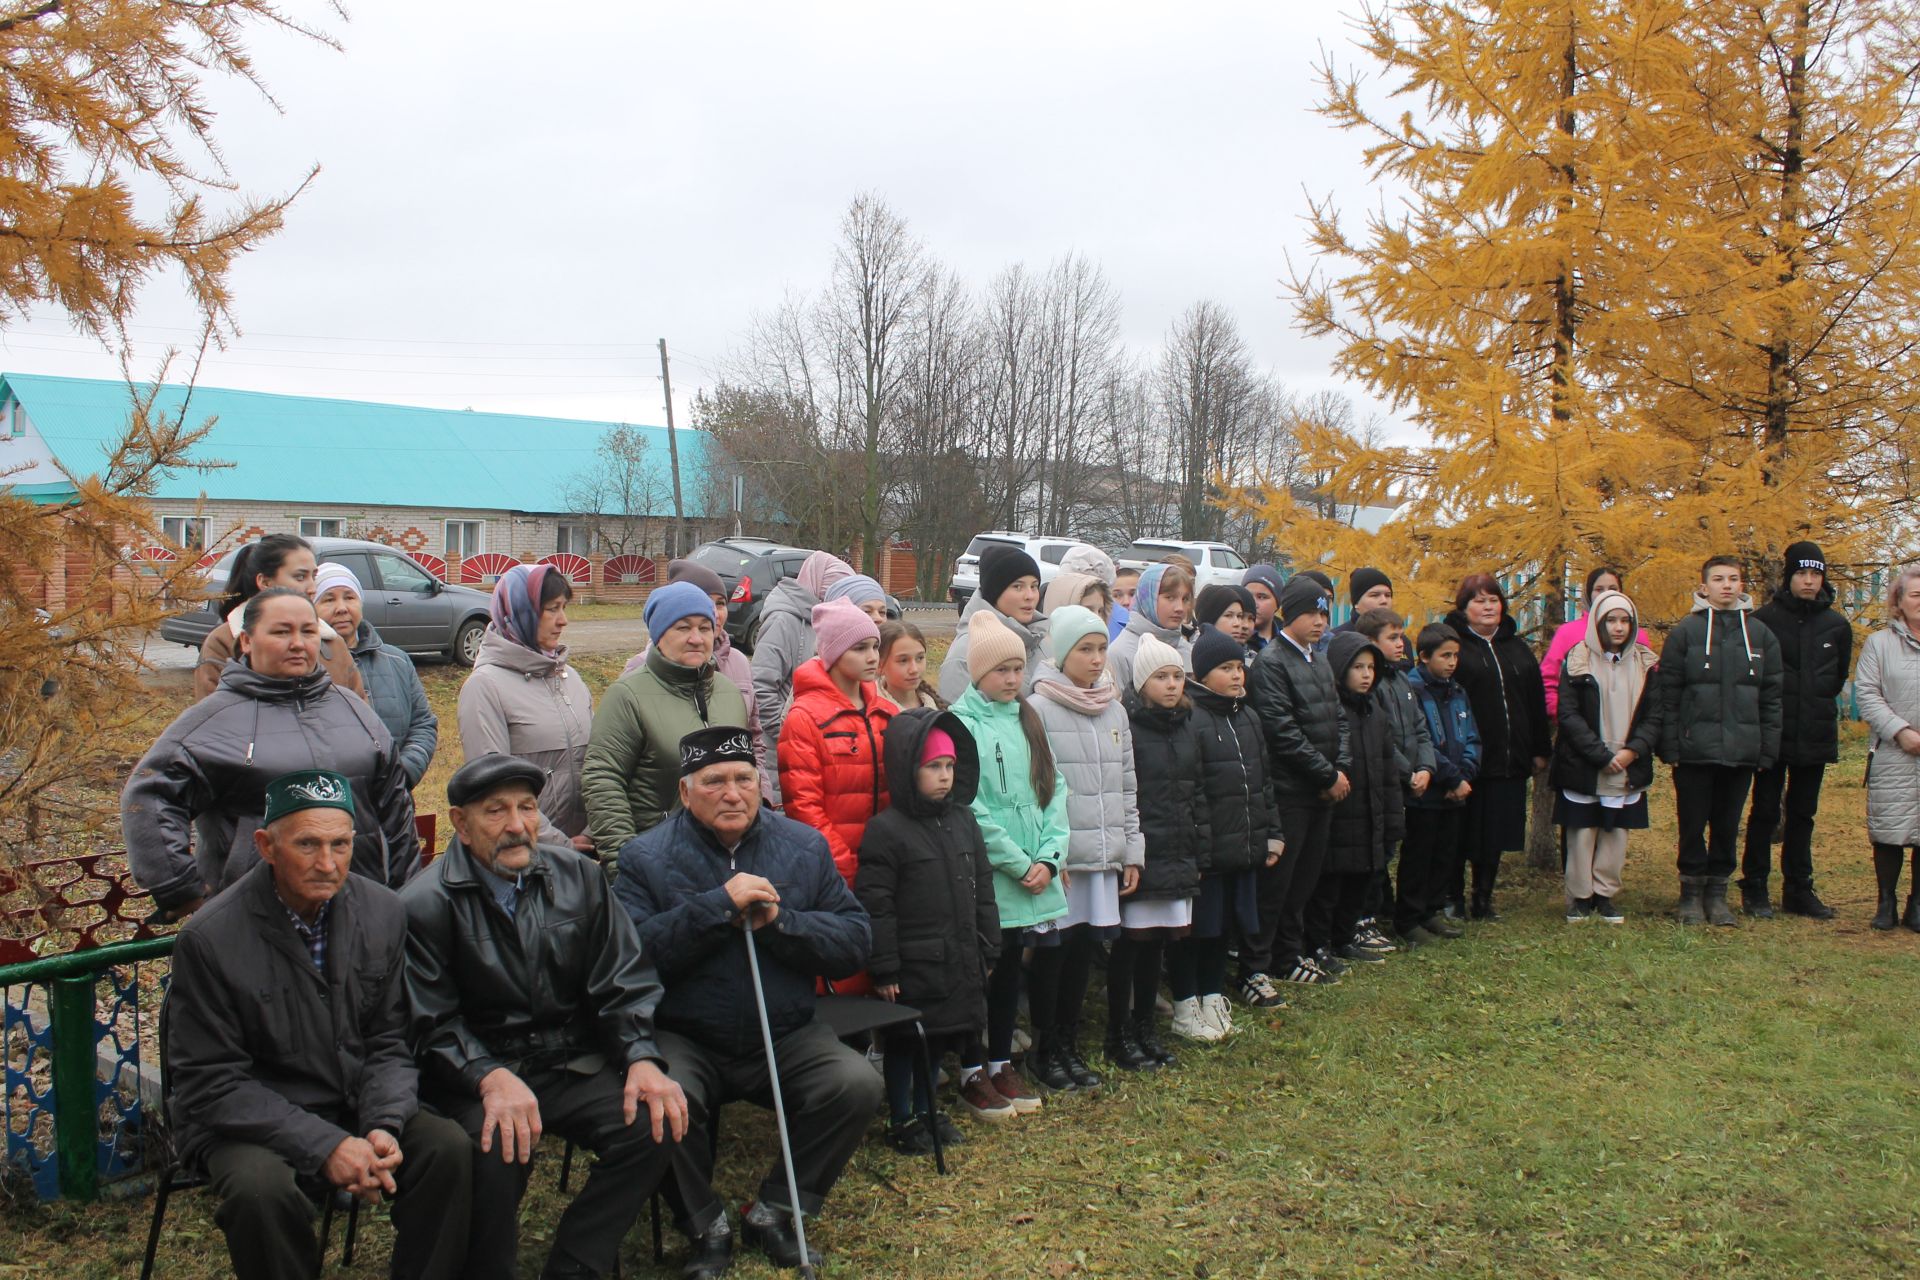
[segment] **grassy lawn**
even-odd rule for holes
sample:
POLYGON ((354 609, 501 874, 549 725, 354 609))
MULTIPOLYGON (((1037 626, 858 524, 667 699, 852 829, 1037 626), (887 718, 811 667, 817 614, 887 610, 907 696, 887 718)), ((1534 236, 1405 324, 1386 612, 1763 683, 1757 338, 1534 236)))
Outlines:
MULTIPOLYGON (((815 1231, 831 1276, 1021 1277, 1546 1276, 1882 1276, 1916 1271, 1915 1152, 1920 1150, 1920 1065, 1909 1030, 1920 977, 1920 936, 1872 933, 1859 748, 1829 774, 1816 857, 1839 921, 1822 925, 1789 917, 1732 931, 1682 931, 1662 917, 1673 897, 1671 787, 1655 788, 1655 830, 1635 837, 1627 873, 1625 926, 1563 923, 1557 878, 1514 870, 1500 900, 1507 920, 1295 998, 1277 1017, 1241 1016, 1242 1034, 1224 1046, 1184 1051, 1182 1067, 1159 1078, 1122 1081, 1000 1130, 972 1126, 947 1178, 872 1141, 856 1158, 815 1231)), ((150 1200, 81 1207, 14 1203, 0 1212, 0 1275, 125 1276, 136 1270, 150 1200)), ((223 1276, 224 1249, 203 1194, 175 1201, 162 1275, 223 1276)), ((741 1106, 724 1113, 723 1188, 733 1201, 745 1199, 774 1150, 770 1118, 741 1106)), ((535 1275, 557 1210, 558 1148, 549 1145, 525 1207, 523 1272, 535 1275)), ((391 1230, 376 1216, 351 1273, 383 1272, 391 1230)), ((650 1263, 644 1224, 630 1237, 626 1275, 678 1274, 671 1230, 668 1269, 650 1263)), ((458 672, 428 674, 436 704, 446 706, 458 672)), ((740 1276, 775 1274, 743 1258, 740 1276)))

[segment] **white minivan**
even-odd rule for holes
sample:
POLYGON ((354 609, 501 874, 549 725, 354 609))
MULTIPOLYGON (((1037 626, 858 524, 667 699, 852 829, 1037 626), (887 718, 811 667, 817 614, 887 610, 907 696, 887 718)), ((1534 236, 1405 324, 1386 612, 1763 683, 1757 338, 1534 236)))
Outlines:
POLYGON ((978 588, 978 567, 981 555, 987 548, 997 543, 1025 550, 1038 564, 1043 589, 1060 572, 1060 560, 1073 548, 1091 545, 1077 539, 1046 535, 1031 535, 1016 531, 990 530, 976 535, 954 563, 949 592, 953 603, 962 610, 978 588))
POLYGON ((1142 570, 1174 553, 1182 554, 1194 562, 1196 572, 1196 592, 1210 585, 1240 585, 1247 563, 1236 550, 1224 543, 1145 538, 1136 540, 1115 559, 1118 567, 1142 570))

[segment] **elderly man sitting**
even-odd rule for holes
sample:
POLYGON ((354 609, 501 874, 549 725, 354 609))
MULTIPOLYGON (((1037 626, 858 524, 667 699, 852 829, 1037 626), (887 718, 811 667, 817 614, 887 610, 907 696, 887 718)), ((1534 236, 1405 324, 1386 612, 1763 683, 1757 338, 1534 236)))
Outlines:
POLYGON ((350 876, 355 831, 352 785, 340 774, 314 770, 281 775, 267 786, 263 825, 252 834, 261 861, 190 919, 177 938, 163 1021, 171 1109, 181 1161, 208 1171, 236 1277, 275 1280, 315 1274, 319 1260, 311 1219, 315 1197, 340 1188, 368 1199, 395 1195, 392 1276, 448 1279, 466 1274, 471 1191, 471 1141, 457 1124, 418 1108, 416 1066, 407 1045, 403 971, 405 912, 396 893, 364 876, 350 876))
POLYGON ((664 1056, 654 1043, 652 1012, 661 991, 628 918, 614 905, 600 863, 565 846, 537 843, 543 770, 514 756, 488 753, 464 765, 447 784, 455 837, 439 860, 407 886, 406 986, 412 1010, 412 1040, 424 1070, 423 1093, 479 1141, 473 1172, 474 1231, 468 1277, 516 1276, 517 1214, 535 1144, 546 1129, 598 1155, 585 1184, 556 1223, 544 1277, 600 1276, 615 1270, 618 1246, 688 1134, 687 1101, 680 1085, 663 1074, 664 1056))
MULTIPOLYGON (((871 941, 867 917, 833 864, 827 843, 816 830, 762 808, 751 740, 744 730, 718 726, 691 733, 681 740, 680 810, 620 849, 615 887, 667 989, 656 1013, 660 1049, 697 1113, 709 1115, 734 1098, 771 1106, 771 1079, 756 1016, 743 928, 753 927, 793 1149, 800 1209, 814 1215, 860 1142, 880 1105, 881 1081, 860 1054, 844 1046, 815 1015, 816 978, 843 979, 866 967, 871 941)), ((679 1191, 692 1220, 682 1225, 696 1244, 686 1275, 719 1276, 731 1262, 732 1238, 710 1185, 711 1158, 704 1144, 688 1144, 698 1168, 680 1167, 679 1191), (711 1229, 698 1229, 717 1212, 722 1215, 711 1229)), ((746 1237, 783 1268, 802 1263, 791 1221, 794 1198, 777 1157, 743 1223, 746 1237)))

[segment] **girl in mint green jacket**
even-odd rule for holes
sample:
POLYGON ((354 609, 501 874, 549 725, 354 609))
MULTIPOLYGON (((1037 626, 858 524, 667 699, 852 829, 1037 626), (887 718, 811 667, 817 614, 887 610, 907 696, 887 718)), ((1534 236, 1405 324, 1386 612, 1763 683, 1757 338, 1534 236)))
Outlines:
MULTIPOLYGON (((1036 1110, 1041 1102, 1010 1062, 1022 977, 1022 948, 1057 942, 1057 925, 1069 910, 1059 872, 1070 840, 1066 809, 1067 786, 1057 769, 1038 716, 1020 696, 1025 664, 1024 644, 988 611, 970 620, 969 673, 973 682, 951 709, 974 735, 979 752, 980 785, 971 806, 986 844, 1003 931, 1001 955, 988 981, 988 1086, 1019 1113, 1036 1110)), ((1036 1026, 1051 1025, 1056 991, 1029 990, 1031 1012, 1036 1026)), ((968 1096, 968 1107, 977 1113, 996 1100, 968 1096)), ((980 1089, 971 1079, 963 1083, 963 1094, 980 1089)))

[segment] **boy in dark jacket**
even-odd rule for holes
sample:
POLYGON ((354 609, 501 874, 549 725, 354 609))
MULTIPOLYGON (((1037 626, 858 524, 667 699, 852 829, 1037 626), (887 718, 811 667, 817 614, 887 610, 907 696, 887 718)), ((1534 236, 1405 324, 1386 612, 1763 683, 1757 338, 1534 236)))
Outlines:
POLYGON ((1684 924, 1737 925, 1726 901, 1727 883, 1736 865, 1736 844, 1741 814, 1755 772, 1773 768, 1781 751, 1783 668, 1779 643, 1765 624, 1751 618, 1752 602, 1743 592, 1741 563, 1730 556, 1717 556, 1706 560, 1692 612, 1670 631, 1660 656, 1658 680, 1662 704, 1661 758, 1673 766, 1679 834, 1678 866, 1681 888, 1677 917, 1684 924))
POLYGON ((1357 630, 1334 634, 1326 656, 1340 685, 1339 697, 1347 725, 1351 786, 1346 796, 1332 808, 1326 868, 1308 909, 1306 943, 1324 968, 1336 960, 1380 964, 1391 949, 1371 946, 1358 939, 1358 924, 1374 877, 1384 871, 1388 847, 1396 828, 1404 831, 1404 810, 1393 730, 1387 714, 1372 696, 1377 671, 1386 665, 1385 653, 1357 630))
MULTIPOLYGON (((1395 746, 1395 761, 1403 790, 1401 811, 1424 793, 1433 778, 1434 752, 1425 714, 1407 676, 1414 666, 1403 618, 1390 608, 1373 608, 1357 616, 1353 629, 1379 647, 1386 660, 1376 675, 1373 696, 1388 721, 1395 746)), ((1360 932, 1365 943, 1378 949, 1392 946, 1378 923, 1390 918, 1393 898, 1391 879, 1384 866, 1371 883, 1360 932)), ((1406 836, 1404 817, 1390 829, 1386 864, 1392 865, 1406 836)))
MULTIPOLYGON (((1014 1105, 992 1088, 985 1071, 986 971, 999 954, 1000 920, 986 848, 970 806, 979 784, 979 762, 973 738, 959 719, 947 712, 916 708, 893 718, 883 747, 891 804, 867 823, 860 850, 854 892, 868 912, 873 941, 869 971, 879 996, 917 1008, 935 1061, 951 1049, 963 1063, 961 1101, 971 1115, 985 1121, 1005 1121, 1015 1116, 1014 1105)), ((931 1081, 913 1081, 917 1038, 892 1034, 883 1041, 884 1071, 890 1116, 888 1143, 909 1155, 933 1152, 932 1128, 938 1128, 943 1145, 963 1140, 929 1096, 931 1081)))
POLYGON ((1305 914, 1323 870, 1332 807, 1351 789, 1347 773, 1347 733, 1336 682, 1324 654, 1318 651, 1330 618, 1331 597, 1316 579, 1303 572, 1285 584, 1280 605, 1281 628, 1273 643, 1260 653, 1251 671, 1251 694, 1265 733, 1286 850, 1275 866, 1261 873, 1258 929, 1243 940, 1240 956, 1242 998, 1251 1004, 1269 1006, 1279 1001, 1269 974, 1300 984, 1324 984, 1336 976, 1314 960, 1305 943, 1305 914))
POLYGON ((1460 640, 1453 628, 1441 622, 1424 626, 1417 638, 1418 663, 1407 681, 1420 703, 1433 749, 1434 773, 1425 791, 1409 800, 1406 838, 1402 848, 1394 915, 1395 930, 1405 942, 1416 946, 1442 938, 1461 937, 1462 931, 1446 918, 1441 908, 1461 857, 1459 842, 1463 806, 1479 770, 1480 740, 1468 695, 1453 679, 1460 657, 1460 640))
POLYGON ((1826 766, 1838 759, 1838 698, 1848 678, 1854 635, 1847 617, 1833 607, 1836 592, 1827 579, 1825 557, 1818 545, 1803 541, 1787 547, 1783 580, 1770 601, 1753 614, 1779 641, 1783 668, 1782 743, 1778 761, 1754 776, 1740 886, 1747 915, 1768 919, 1773 914, 1768 892, 1772 840, 1781 838, 1782 910, 1816 919, 1831 919, 1836 913, 1816 895, 1813 882, 1812 835, 1826 766))

